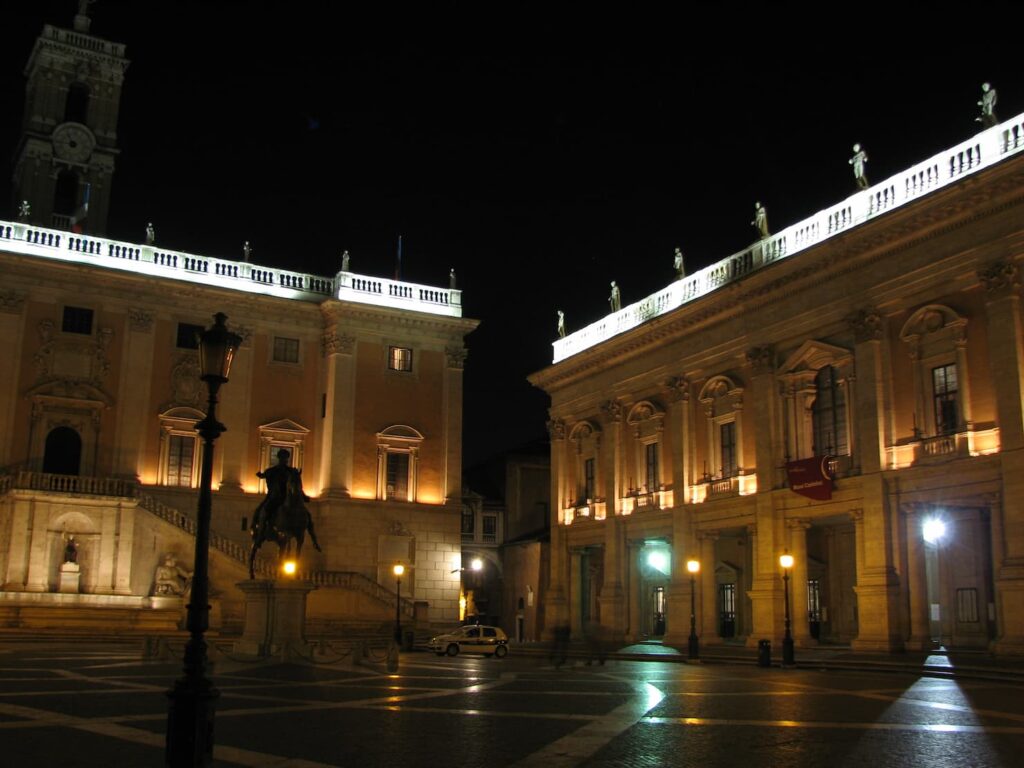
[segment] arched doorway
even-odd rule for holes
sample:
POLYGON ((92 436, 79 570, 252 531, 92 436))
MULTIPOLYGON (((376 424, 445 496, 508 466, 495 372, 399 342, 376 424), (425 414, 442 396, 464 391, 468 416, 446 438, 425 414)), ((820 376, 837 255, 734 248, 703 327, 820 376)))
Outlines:
POLYGON ((82 441, 78 432, 68 426, 59 426, 50 431, 47 436, 45 442, 43 465, 43 473, 70 475, 78 475, 80 470, 82 447, 82 441))

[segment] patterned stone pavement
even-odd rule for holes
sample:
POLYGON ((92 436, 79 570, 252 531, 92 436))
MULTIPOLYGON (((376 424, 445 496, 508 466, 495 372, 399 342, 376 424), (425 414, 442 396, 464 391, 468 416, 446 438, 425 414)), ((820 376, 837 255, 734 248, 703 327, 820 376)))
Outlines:
MULTIPOLYGON (((468 657, 439 658, 423 653, 403 654, 398 675, 351 665, 349 658, 317 663, 247 663, 218 658, 213 677, 220 692, 215 725, 215 764, 219 766, 509 766, 848 766, 1016 766, 1024 749, 1024 695, 1018 682, 940 678, 897 672, 762 669, 740 664, 685 665, 660 661, 614 661, 591 667, 576 659, 556 670, 545 658, 513 654, 503 660, 468 657)), ((168 687, 180 674, 180 661, 145 661, 137 644, 0 641, 0 766, 162 766, 168 687)))

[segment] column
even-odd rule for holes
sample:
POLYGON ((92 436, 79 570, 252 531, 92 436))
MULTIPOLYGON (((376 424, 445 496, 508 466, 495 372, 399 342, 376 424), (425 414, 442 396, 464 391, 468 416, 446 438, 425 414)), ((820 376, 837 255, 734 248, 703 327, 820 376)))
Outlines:
POLYGON ((49 505, 40 506, 33 503, 32 510, 31 535, 28 556, 28 563, 26 591, 33 592, 45 592, 49 590, 48 576, 49 558, 47 535, 47 525, 49 513, 49 505))
POLYGON ((457 502, 461 500, 462 487, 461 478, 462 437, 463 369, 467 354, 466 349, 460 345, 446 347, 447 365, 444 378, 445 446, 445 459, 444 482, 445 486, 442 490, 442 496, 446 501, 457 502))
POLYGON ((581 617, 583 596, 582 591, 582 551, 578 548, 571 548, 570 553, 569 600, 569 624, 571 629, 572 637, 577 638, 582 637, 582 626, 581 617))
POLYGON ((776 487, 776 476, 782 453, 778 432, 775 425, 779 422, 775 378, 775 354, 772 346, 763 346, 750 349, 747 353, 746 359, 751 371, 752 404, 751 408, 755 439, 755 467, 757 475, 757 488, 762 491, 768 491, 776 487))
POLYGON ((752 626, 747 641, 748 646, 755 647, 759 639, 781 639, 783 628, 783 601, 782 584, 778 558, 784 548, 782 544, 784 531, 780 520, 777 531, 771 495, 758 493, 756 497, 756 536, 753 542, 753 563, 754 567, 749 594, 752 610, 752 626))
POLYGON ((3 591, 23 591, 26 587, 31 539, 31 527, 30 522, 34 513, 32 501, 14 496, 11 502, 12 510, 12 521, 10 531, 11 537, 7 545, 8 556, 3 587, 3 591))
POLYGON ((28 337, 24 331, 24 315, 23 311, 25 296, 21 291, 0 291, 0 338, 10 353, 5 364, 0 367, 0 395, 3 399, 0 408, 0 466, 5 466, 15 461, 16 457, 12 443, 13 427, 17 405, 21 399, 17 393, 17 384, 19 380, 22 345, 28 337))
POLYGON ((642 598, 640 591, 643 587, 639 566, 639 562, 642 555, 643 541, 627 541, 628 573, 625 593, 627 605, 627 613, 629 618, 624 638, 628 642, 639 642, 642 638, 642 621, 640 613, 642 598))
POLYGON ((856 459, 864 474, 881 471, 885 467, 884 436, 883 420, 884 416, 884 384, 881 372, 881 342, 884 324, 883 318, 872 310, 863 310, 849 321, 855 335, 855 366, 857 373, 856 385, 852 393, 857 417, 856 428, 859 447, 856 459))
MULTIPOLYGON (((232 364, 230 381, 220 389, 218 412, 218 418, 229 428, 218 440, 214 455, 215 466, 214 471, 215 489, 218 474, 216 465, 220 464, 219 481, 219 490, 241 492, 244 482, 258 482, 253 473, 265 467, 250 468, 246 466, 250 454, 251 442, 251 400, 253 389, 252 383, 254 363, 252 330, 243 326, 232 325, 229 318, 229 326, 243 337, 243 342, 232 364)), ((312 354, 308 364, 312 364, 312 354)))
POLYGON ((566 599, 567 591, 567 553, 566 530, 560 517, 566 501, 564 483, 566 440, 565 423, 559 419, 554 419, 548 423, 551 447, 550 490, 551 495, 550 516, 549 582, 543 597, 544 613, 543 640, 553 640, 555 628, 568 623, 569 616, 566 599))
POLYGON ((996 411, 1000 433, 1002 484, 999 504, 994 506, 992 515, 995 599, 997 619, 997 637, 990 648, 997 653, 1024 653, 1024 449, 1024 359, 1021 351, 1024 340, 1021 324, 1020 279, 1018 266, 1008 259, 979 269, 978 276, 986 291, 987 321, 991 377, 996 397, 996 411))
POLYGON ((95 582, 95 591, 100 594, 111 594, 114 590, 114 577, 115 555, 117 547, 117 526, 118 508, 103 507, 100 511, 100 529, 99 556, 97 566, 97 576, 95 582))
POLYGON ((807 534, 810 524, 807 520, 792 519, 787 521, 789 532, 789 548, 794 560, 791 578, 791 604, 792 634, 797 647, 814 647, 818 643, 811 637, 808 619, 808 589, 807 534))
POLYGON ((905 644, 907 650, 928 650, 931 645, 929 622, 929 607, 925 553, 922 535, 922 517, 917 507, 907 503, 903 508, 904 526, 907 550, 907 586, 909 606, 909 637, 905 644))
POLYGON ((134 524, 138 508, 136 502, 130 502, 126 504, 118 504, 118 520, 116 565, 114 575, 114 594, 132 595, 131 583, 134 542, 134 524))
POLYGON ((157 423, 156 414, 150 411, 151 369, 153 358, 153 313, 146 310, 133 308, 128 311, 125 323, 120 381, 118 387, 114 448, 113 475, 129 479, 135 479, 141 476, 145 469, 142 465, 145 454, 145 441, 150 432, 146 427, 157 423))
MULTIPOLYGON (((702 644, 710 645, 723 643, 719 633, 718 622, 716 564, 717 566, 716 543, 719 537, 719 531, 704 531, 698 533, 701 567, 698 600, 698 628, 702 644)), ((736 608, 739 612, 741 598, 739 585, 737 585, 736 608)))
POLYGON ((326 399, 325 416, 323 420, 322 444, 320 453, 322 493, 339 498, 347 498, 351 495, 353 478, 352 461, 354 442, 355 362, 356 339, 341 332, 337 327, 337 321, 327 308, 322 307, 325 317, 325 328, 323 338, 323 353, 325 357, 325 377, 324 392, 326 399))

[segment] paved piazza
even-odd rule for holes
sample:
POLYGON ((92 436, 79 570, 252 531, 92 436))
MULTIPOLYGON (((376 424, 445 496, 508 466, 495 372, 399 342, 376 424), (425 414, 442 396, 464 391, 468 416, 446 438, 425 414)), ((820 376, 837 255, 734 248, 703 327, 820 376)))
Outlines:
MULTIPOLYGON (((390 675, 341 663, 252 665, 219 658, 214 677, 221 694, 215 728, 217 766, 515 766, 861 766, 1017 766, 1024 749, 1024 697, 1018 684, 966 679, 953 680, 883 672, 761 669, 745 665, 618 661, 588 667, 578 661, 556 670, 546 659, 515 656, 504 659, 440 658, 424 653, 402 655, 400 674, 390 675)), ((180 672, 180 661, 143 661, 138 646, 9 641, 0 643, 0 766, 161 766, 167 707, 165 691, 180 672)))

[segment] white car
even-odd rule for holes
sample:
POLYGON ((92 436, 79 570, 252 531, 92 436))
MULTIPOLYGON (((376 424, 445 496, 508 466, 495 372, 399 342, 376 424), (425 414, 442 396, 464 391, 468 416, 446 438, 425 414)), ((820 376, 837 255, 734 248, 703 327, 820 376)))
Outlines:
POLYGON ((472 625, 461 627, 453 632, 439 635, 432 638, 427 646, 439 656, 447 655, 454 657, 461 652, 491 655, 497 658, 502 658, 508 654, 508 638, 504 631, 497 627, 482 625, 472 625))

